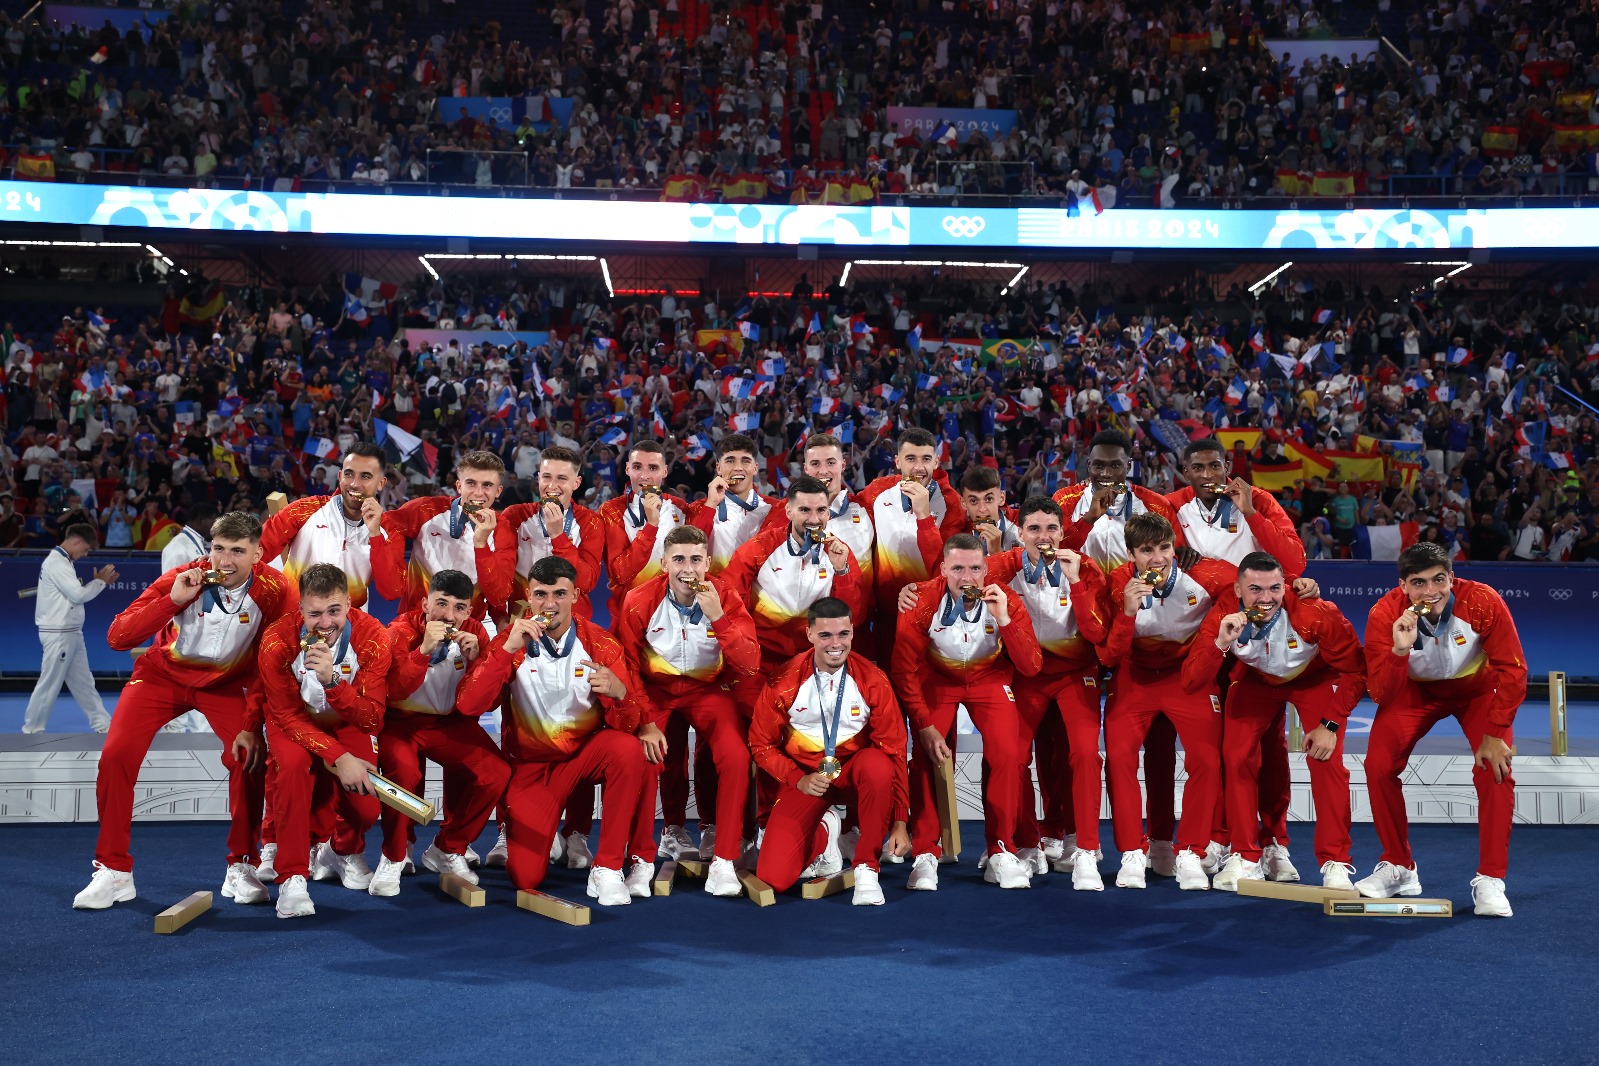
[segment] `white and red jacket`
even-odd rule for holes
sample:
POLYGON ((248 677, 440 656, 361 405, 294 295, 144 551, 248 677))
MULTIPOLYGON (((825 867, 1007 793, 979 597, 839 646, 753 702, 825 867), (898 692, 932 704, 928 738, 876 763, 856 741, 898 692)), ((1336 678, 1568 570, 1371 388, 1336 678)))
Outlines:
POLYGON ((432 575, 445 569, 466 573, 475 586, 471 617, 480 620, 490 611, 505 613, 510 595, 515 562, 514 552, 497 550, 496 537, 480 548, 475 543, 475 524, 462 514, 457 497, 429 496, 413 500, 385 516, 386 522, 392 517, 389 540, 412 541, 409 564, 404 564, 398 553, 388 549, 373 552, 374 572, 402 588, 400 610, 406 612, 424 609, 432 575))
POLYGON ((1029 615, 1016 591, 1005 588, 1010 621, 1001 627, 984 600, 968 607, 949 592, 946 578, 940 577, 917 584, 917 606, 899 615, 892 665, 900 699, 916 730, 935 724, 926 691, 931 686, 946 690, 978 685, 1010 685, 1016 673, 1033 678, 1043 667, 1042 652, 1029 615))
POLYGON ((1368 686, 1381 711, 1383 704, 1404 702, 1408 685, 1414 684, 1427 698, 1458 706, 1491 692, 1489 735, 1500 736, 1509 730, 1525 697, 1528 671, 1524 653, 1511 612, 1498 592, 1484 583, 1454 578, 1452 604, 1439 620, 1423 620, 1432 633, 1422 631, 1409 655, 1398 655, 1393 652, 1392 626, 1411 601, 1403 589, 1390 590, 1371 610, 1365 636, 1368 686))
POLYGON ((496 554, 504 553, 515 559, 510 599, 527 599, 528 575, 532 564, 551 555, 571 563, 577 571, 577 599, 573 608, 586 618, 593 616, 590 593, 598 584, 605 545, 604 529, 598 513, 574 503, 564 514, 562 522, 556 529, 546 529, 541 504, 536 502, 507 507, 501 513, 495 529, 496 554))
POLYGON ((1150 597, 1150 606, 1141 608, 1130 618, 1124 610, 1124 591, 1135 575, 1134 564, 1124 563, 1109 575, 1107 601, 1113 617, 1106 644, 1100 649, 1100 660, 1112 668, 1129 667, 1133 680, 1155 680, 1175 673, 1182 665, 1183 658, 1215 602, 1231 590, 1236 578, 1236 567, 1218 560, 1204 559, 1186 572, 1172 562, 1167 578, 1171 586, 1150 597))
POLYGON ((1262 550, 1276 558, 1290 582, 1303 575, 1306 564, 1306 553, 1294 521, 1269 492, 1258 487, 1251 490, 1252 515, 1242 515, 1227 496, 1222 497, 1210 508, 1203 507, 1192 487, 1184 487, 1164 497, 1176 511, 1178 526, 1185 543, 1203 557, 1222 560, 1237 566, 1248 553, 1262 550))
POLYGON ((1091 524, 1085 519, 1092 505, 1092 483, 1087 482, 1060 488, 1053 498, 1062 509, 1065 519, 1062 544, 1090 557, 1108 574, 1130 558, 1125 543, 1125 520, 1129 515, 1148 512, 1163 516, 1173 526, 1175 544, 1182 547, 1185 543, 1176 513, 1163 495, 1138 485, 1129 485, 1129 493, 1118 498, 1107 512, 1091 524))
POLYGON ((360 609, 350 609, 345 628, 349 638, 334 663, 340 682, 325 687, 315 673, 306 668, 300 643, 304 623, 298 611, 279 618, 264 633, 259 652, 260 685, 251 693, 252 702, 264 707, 274 726, 291 740, 330 764, 346 753, 374 762, 386 702, 390 654, 387 632, 381 624, 360 609), (371 751, 349 751, 331 730, 349 724, 372 737, 371 751))
POLYGON ((1032 622, 1043 656, 1039 683, 1100 672, 1096 648, 1105 642, 1111 620, 1106 597, 1106 580, 1102 572, 1085 557, 1076 583, 1066 580, 1064 560, 1056 560, 1053 565, 1033 567, 1023 548, 1019 547, 988 557, 988 581, 1007 586, 1018 594, 1032 622))
MULTIPOLYGON (((401 613, 387 628, 391 654, 387 698, 390 713, 444 716, 458 712, 457 692, 468 671, 475 663, 468 663, 456 641, 444 641, 430 654, 423 653, 420 648, 427 622, 424 610, 401 613)), ((477 638, 480 651, 476 661, 481 661, 490 641, 487 632, 478 621, 468 618, 458 629, 477 638)))
POLYGON ((352 522, 345 516, 342 495, 304 497, 289 504, 265 521, 261 541, 263 558, 286 573, 296 587, 305 569, 319 562, 338 566, 348 577, 352 607, 364 607, 371 587, 385 599, 399 599, 403 592, 404 536, 396 536, 394 512, 385 512, 380 528, 383 534, 373 541, 363 521, 352 522))
POLYGON ((627 592, 661 573, 665 535, 675 526, 688 522, 689 506, 677 497, 664 493, 657 521, 653 524, 646 520, 638 497, 631 490, 602 504, 598 511, 604 535, 604 558, 608 575, 610 602, 621 603, 627 592))
POLYGON ((721 577, 709 577, 723 605, 723 617, 713 622, 692 606, 686 613, 669 600, 669 576, 662 574, 629 592, 621 608, 615 634, 633 671, 642 680, 657 711, 663 702, 703 692, 706 685, 725 685, 759 672, 761 657, 755 625, 738 593, 721 577))
POLYGON ((718 574, 727 567, 738 548, 764 529, 774 525, 787 525, 787 519, 784 501, 766 497, 751 489, 746 497, 729 491, 722 503, 714 508, 704 501, 697 501, 689 506, 689 522, 706 533, 709 542, 710 574, 718 574))
POLYGON ((904 586, 926 580, 939 571, 944 540, 958 532, 965 517, 958 495, 949 483, 946 472, 939 470, 929 488, 930 512, 926 519, 916 518, 907 498, 897 489, 903 479, 897 474, 876 478, 857 498, 872 522, 875 544, 873 575, 876 602, 886 610, 893 610, 899 593, 904 586))
POLYGON ((787 521, 764 529, 737 551, 721 578, 748 603, 765 660, 785 660, 810 647, 805 633, 808 608, 822 597, 835 596, 848 604, 852 620, 858 626, 865 620, 866 602, 863 579, 852 553, 844 573, 837 572, 824 548, 808 543, 797 551, 787 521))

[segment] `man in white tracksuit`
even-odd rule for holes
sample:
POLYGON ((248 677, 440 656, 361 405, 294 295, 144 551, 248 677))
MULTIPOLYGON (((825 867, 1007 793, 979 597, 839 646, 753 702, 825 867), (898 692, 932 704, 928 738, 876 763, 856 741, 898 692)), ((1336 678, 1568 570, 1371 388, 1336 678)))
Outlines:
POLYGON ((111 719, 100 700, 89 665, 83 634, 84 604, 99 595, 109 582, 117 580, 118 572, 110 563, 95 571, 94 579, 85 584, 79 581, 73 565, 97 546, 97 531, 88 524, 73 524, 66 528, 63 543, 50 551, 42 565, 36 596, 35 618, 43 649, 40 677, 29 702, 24 719, 23 733, 42 733, 64 682, 97 732, 106 733, 111 719))

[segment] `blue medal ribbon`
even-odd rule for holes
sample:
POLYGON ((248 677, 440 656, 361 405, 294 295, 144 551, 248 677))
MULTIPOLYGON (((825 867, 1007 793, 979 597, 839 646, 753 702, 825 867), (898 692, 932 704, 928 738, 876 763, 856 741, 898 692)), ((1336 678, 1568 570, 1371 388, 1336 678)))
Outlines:
POLYGON ((832 758, 835 754, 841 717, 842 702, 848 679, 847 666, 841 667, 836 679, 836 697, 830 726, 825 710, 825 700, 824 691, 819 672, 813 664, 813 684, 817 700, 823 735, 823 758, 832 758))
POLYGON ((756 497, 753 501, 746 503, 743 498, 729 491, 724 494, 723 501, 718 505, 717 516, 719 521, 727 521, 729 513, 726 505, 731 502, 747 513, 755 510, 761 501, 758 494, 751 493, 756 497))
MULTIPOLYGON (((335 666, 343 663, 349 647, 351 636, 351 626, 347 623, 341 631, 338 642, 333 648, 335 666)), ((302 624, 300 632, 300 638, 303 643, 310 629, 302 624)))
POLYGON ((1052 587, 1059 588, 1061 584, 1062 572, 1061 565, 1058 559, 1051 563, 1045 563, 1041 556, 1039 563, 1035 566, 1030 564, 1025 551, 1022 556, 1022 565, 1024 581, 1029 584, 1040 584, 1046 577, 1052 587))
MULTIPOLYGON (((573 511, 567 509, 563 512, 562 527, 562 533, 569 538, 575 523, 575 515, 573 511)), ((538 519, 541 530, 548 541, 553 539, 549 533, 543 514, 541 502, 538 519)))
POLYGON ((1418 631, 1423 636, 1437 640, 1437 631, 1444 626, 1451 617, 1455 601, 1454 593, 1451 593, 1442 610, 1435 618, 1417 616, 1418 631))
POLYGON ((677 602, 669 590, 665 600, 677 611, 682 620, 689 625, 696 625, 700 623, 703 617, 703 607, 696 599, 691 605, 685 606, 677 602))
POLYGON ((1252 640, 1264 639, 1286 612, 1286 606, 1281 606, 1266 622, 1257 624, 1246 620, 1245 628, 1236 642, 1239 647, 1247 646, 1252 640))
POLYGON ((1152 609, 1154 598, 1164 600, 1171 592, 1176 582, 1179 572, 1175 561, 1170 564, 1165 582, 1162 586, 1153 590, 1151 595, 1143 597, 1141 609, 1152 609))
POLYGON ((468 525, 476 526, 464 511, 461 498, 457 497, 451 503, 449 511, 449 528, 451 537, 458 540, 463 534, 468 525))
MULTIPOLYGON (((221 586, 216 585, 204 586, 202 593, 203 603, 201 614, 208 614, 214 607, 221 610, 226 614, 237 613, 227 611, 223 599, 221 586)), ((247 593, 254 581, 253 571, 238 591, 242 594, 247 593)), ((243 603, 241 598, 240 609, 242 609, 243 603)))
MULTIPOLYGON (((558 648, 552 639, 547 635, 541 635, 539 642, 551 659, 559 659, 567 657, 571 652, 575 644, 576 636, 576 630, 575 623, 569 622, 567 634, 562 643, 562 647, 558 648)), ((537 649, 532 649, 532 653, 537 657, 537 649)))
POLYGON ((945 596, 948 601, 941 614, 941 624, 946 627, 953 625, 957 619, 968 622, 975 622, 980 619, 985 602, 979 597, 975 605, 975 612, 971 617, 967 617, 963 599, 957 594, 952 594, 946 591, 945 596))

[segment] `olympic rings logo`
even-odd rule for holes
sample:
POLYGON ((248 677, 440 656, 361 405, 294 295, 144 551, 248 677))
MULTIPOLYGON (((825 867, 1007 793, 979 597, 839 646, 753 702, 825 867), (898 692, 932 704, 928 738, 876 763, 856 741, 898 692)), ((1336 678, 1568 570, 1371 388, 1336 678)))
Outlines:
POLYGON ((1562 601, 1570 599, 1573 594, 1570 588, 1552 588, 1547 591, 1551 598, 1562 601))
POLYGON ((942 226, 953 238, 971 238, 977 236, 986 226, 985 220, 979 216, 951 215, 943 217, 942 226))

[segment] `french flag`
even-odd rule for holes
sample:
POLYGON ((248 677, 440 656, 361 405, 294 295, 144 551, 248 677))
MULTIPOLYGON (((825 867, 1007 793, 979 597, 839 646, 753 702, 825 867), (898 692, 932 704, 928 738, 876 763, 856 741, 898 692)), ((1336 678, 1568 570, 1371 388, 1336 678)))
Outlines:
POLYGON ((1109 394, 1106 401, 1112 410, 1118 413, 1127 413, 1132 410, 1133 404, 1131 400, 1125 393, 1119 391, 1109 394))
POLYGON ((828 384, 835 384, 839 382, 841 377, 840 373, 836 368, 824 366, 820 368, 820 376, 823 381, 828 384))
POLYGON ((619 428, 611 428, 598 439, 599 444, 617 447, 625 447, 629 442, 629 434, 619 428))
POLYGON ((1247 385, 1241 377, 1236 377, 1228 387, 1225 394, 1225 399, 1228 404, 1236 406, 1243 403, 1247 392, 1247 385))
POLYGON ((866 323, 864 314, 858 314, 851 317, 851 330, 852 334, 859 335, 871 332, 871 328, 866 323))
POLYGON ((713 442, 706 436, 702 434, 697 434, 686 441, 686 457, 692 461, 697 461, 706 457, 714 448, 713 442))
POLYGON ((852 420, 845 420, 834 428, 833 433, 842 444, 853 444, 855 425, 852 420))
POLYGON ((88 369, 83 372, 76 381, 85 392, 93 393, 97 392, 110 393, 112 383, 110 377, 104 369, 88 369))
POLYGON ((655 434, 663 439, 667 438, 669 434, 667 425, 664 419, 660 408, 656 407, 652 413, 652 427, 655 434))
POLYGON ((1315 312, 1313 318, 1316 323, 1325 325, 1330 322, 1333 316, 1333 312, 1329 309, 1321 308, 1315 312))
POLYGON ((760 360, 758 366, 760 374, 776 377, 782 376, 786 371, 786 365, 783 358, 769 358, 760 360))
POLYGON ((744 338, 751 341, 758 342, 761 334, 759 326, 748 321, 739 321, 739 331, 744 338))
POLYGON ((1448 403, 1454 401, 1458 390, 1445 384, 1439 384, 1431 387, 1428 392, 1429 401, 1436 403, 1448 403))
POLYGON ((812 319, 807 327, 806 336, 822 333, 822 324, 818 313, 813 313, 812 319))
POLYGON ((316 437, 310 437, 306 441, 302 450, 302 454, 324 460, 335 460, 339 454, 336 443, 331 439, 316 437))
POLYGON ((901 401, 904 395, 903 390, 896 389, 887 384, 882 384, 874 388, 873 392, 890 403, 897 403, 901 401))
POLYGON ((1168 340, 1171 346, 1180 354, 1186 354, 1191 347, 1191 342, 1182 334, 1178 330, 1173 330, 1168 333, 1168 340))
POLYGON ((907 342, 908 346, 913 353, 919 353, 923 331, 923 327, 920 322, 907 334, 907 342))
POLYGON ((1545 421, 1535 423, 1525 423, 1517 429, 1515 439, 1517 444, 1524 455, 1536 451, 1543 451, 1548 437, 1549 425, 1545 421))
POLYGON ((593 342, 594 346, 601 349, 613 350, 617 348, 617 343, 613 338, 600 337, 596 337, 593 342))
POLYGON ((759 430, 761 421, 760 414, 753 412, 748 413, 736 414, 730 418, 729 423, 731 431, 741 433, 753 433, 759 430))
POLYGON ((1452 366, 1462 366, 1471 362, 1472 358, 1472 353, 1466 348, 1458 346, 1453 346, 1448 350, 1447 359, 1448 364, 1452 366))
POLYGON ((1261 327, 1257 326, 1251 330, 1248 340, 1249 345, 1255 352, 1263 352, 1267 350, 1268 344, 1264 331, 1261 327))
POLYGON ((724 396, 735 399, 745 399, 751 397, 755 390, 755 383, 748 378, 738 377, 728 377, 722 384, 721 391, 724 396))
POLYGON ((1275 421, 1279 419, 1281 414, 1280 407, 1276 395, 1268 392, 1261 412, 1264 419, 1270 421, 1275 421))
POLYGON ((917 390, 930 390, 936 388, 941 379, 939 376, 919 373, 917 377, 917 390))
POLYGON ((812 412, 820 416, 830 416, 839 409, 839 402, 836 398, 822 397, 813 401, 811 408, 812 412))
POLYGON ((1417 372, 1413 372, 1402 380, 1401 385, 1402 394, 1408 395, 1425 387, 1427 387, 1425 378, 1417 372))
POLYGON ((1574 458, 1570 452, 1547 452, 1543 458, 1544 464, 1552 470, 1570 470, 1575 466, 1574 458))

